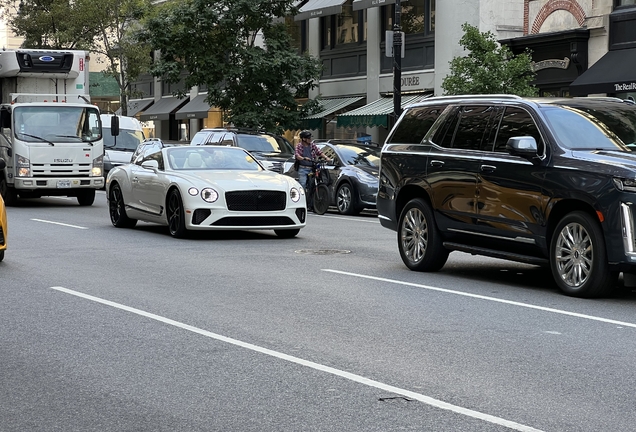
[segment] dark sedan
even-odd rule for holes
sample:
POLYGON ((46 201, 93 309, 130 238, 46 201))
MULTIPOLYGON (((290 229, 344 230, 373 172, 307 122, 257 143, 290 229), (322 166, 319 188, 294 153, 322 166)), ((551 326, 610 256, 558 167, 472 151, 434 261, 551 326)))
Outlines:
POLYGON ((333 165, 327 165, 331 178, 330 190, 331 204, 337 207, 340 214, 359 214, 363 209, 376 208, 376 200, 378 188, 379 160, 380 162, 381 148, 359 144, 337 143, 316 143, 326 157, 333 160, 333 165))

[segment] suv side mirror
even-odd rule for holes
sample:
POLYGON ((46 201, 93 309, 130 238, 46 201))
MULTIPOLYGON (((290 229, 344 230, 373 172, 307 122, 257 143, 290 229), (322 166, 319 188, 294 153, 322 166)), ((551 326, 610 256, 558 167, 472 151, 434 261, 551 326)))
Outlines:
POLYGON ((518 156, 529 157, 533 157, 537 155, 537 144, 535 138, 531 136, 523 136, 519 137, 512 137, 507 141, 506 148, 509 154, 518 156))

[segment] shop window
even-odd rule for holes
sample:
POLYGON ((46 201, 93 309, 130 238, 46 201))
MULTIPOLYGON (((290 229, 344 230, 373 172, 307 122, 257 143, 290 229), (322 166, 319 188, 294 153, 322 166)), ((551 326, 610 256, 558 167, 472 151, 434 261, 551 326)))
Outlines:
POLYGON ((635 6, 636 4, 636 0, 615 0, 615 7, 628 6, 635 6))
POLYGON ((349 0, 342 5, 342 11, 340 14, 321 18, 321 33, 322 49, 326 49, 349 44, 355 44, 366 41, 367 37, 367 10, 353 11, 353 0, 349 0))
MULTIPOLYGON (((434 34, 435 26, 435 0, 411 0, 401 4, 401 30, 408 35, 418 34, 429 35, 434 34)), ((382 13, 383 27, 384 30, 393 30, 395 14, 395 5, 383 7, 382 13)), ((382 36, 384 39, 384 31, 382 36)))

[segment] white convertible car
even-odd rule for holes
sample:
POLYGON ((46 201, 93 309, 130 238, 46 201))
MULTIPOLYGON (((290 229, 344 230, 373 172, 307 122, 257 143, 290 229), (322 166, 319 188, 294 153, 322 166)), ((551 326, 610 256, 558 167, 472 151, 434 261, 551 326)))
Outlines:
POLYGON ((106 183, 106 188, 110 217, 114 227, 134 227, 139 219, 168 226, 169 232, 173 237, 186 237, 189 231, 202 230, 273 230, 279 237, 288 238, 296 236, 306 223, 306 197, 300 184, 291 177, 265 170, 249 153, 239 147, 217 146, 168 146, 157 140, 145 140, 135 153, 130 164, 116 167, 109 172, 106 183))

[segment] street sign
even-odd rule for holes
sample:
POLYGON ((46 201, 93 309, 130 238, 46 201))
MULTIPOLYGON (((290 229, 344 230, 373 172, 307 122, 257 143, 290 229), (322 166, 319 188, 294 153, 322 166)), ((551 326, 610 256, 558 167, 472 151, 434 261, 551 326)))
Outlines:
MULTIPOLYGON (((385 43, 386 51, 386 57, 393 57, 394 41, 393 37, 394 35, 394 31, 388 30, 385 33, 385 37, 386 45, 385 43)), ((401 58, 405 57, 405 32, 398 32, 401 34, 399 35, 401 42, 401 58)))

